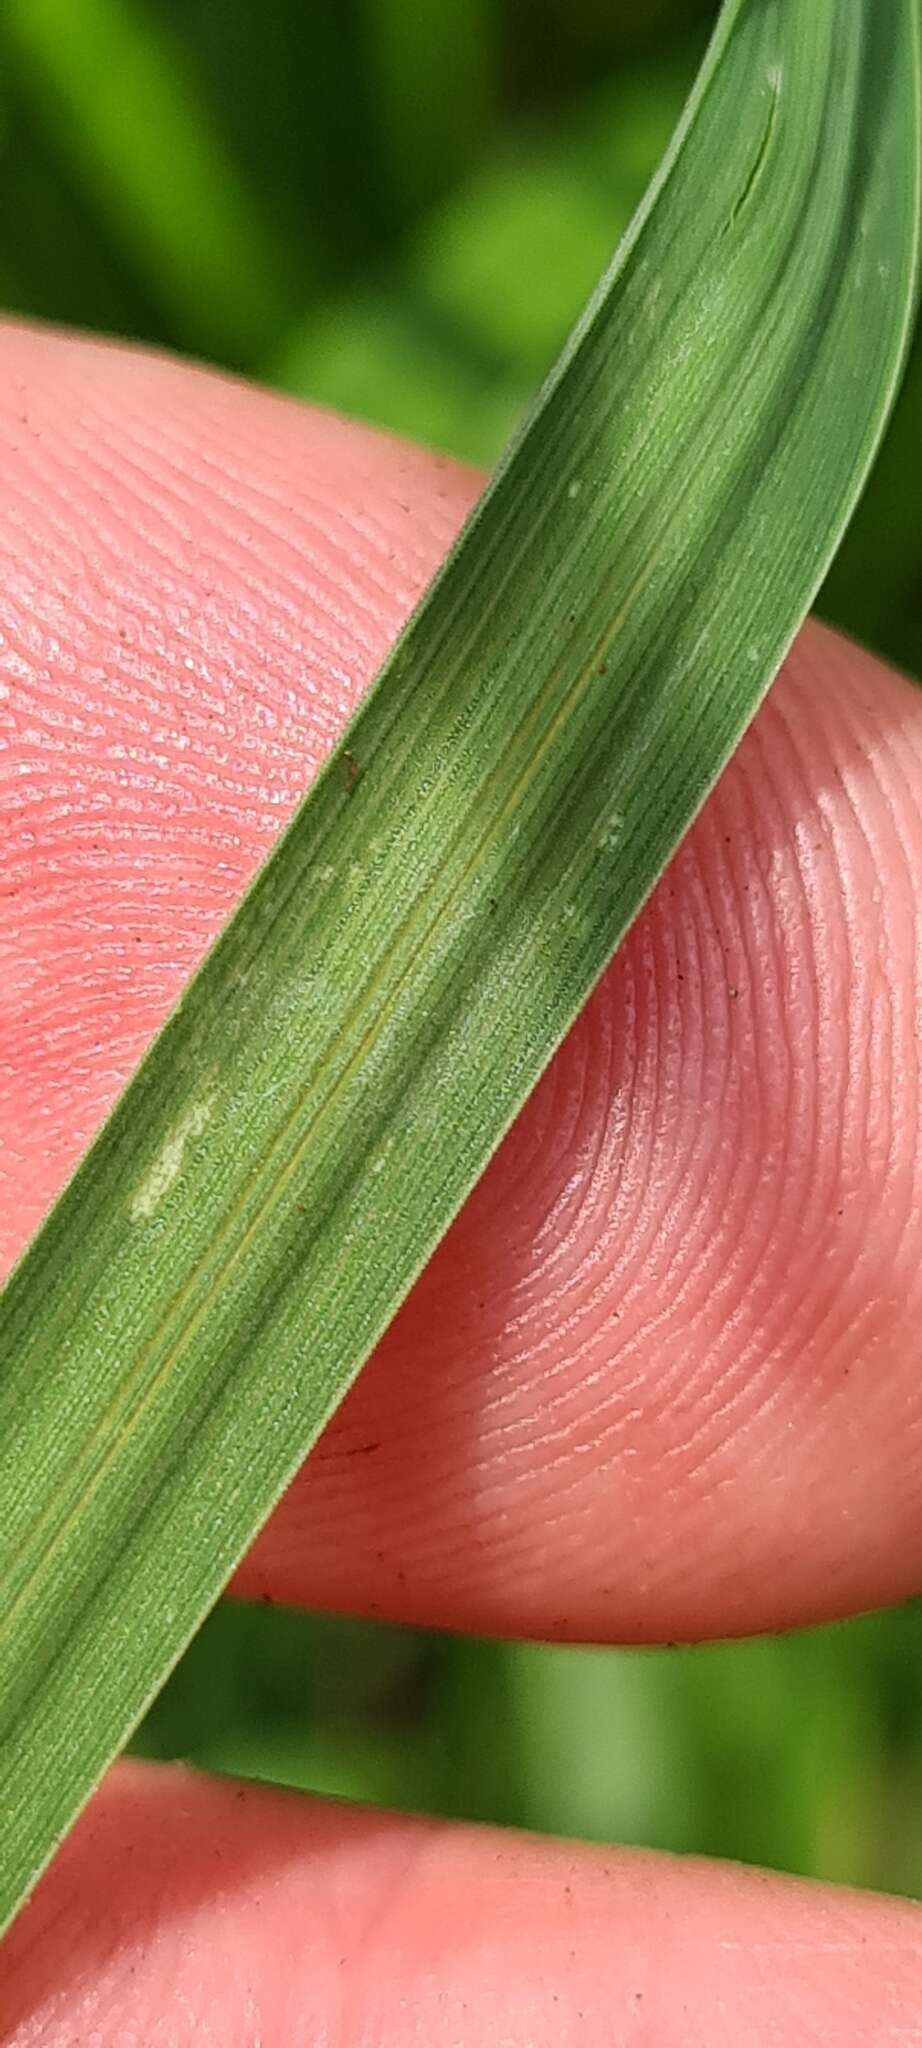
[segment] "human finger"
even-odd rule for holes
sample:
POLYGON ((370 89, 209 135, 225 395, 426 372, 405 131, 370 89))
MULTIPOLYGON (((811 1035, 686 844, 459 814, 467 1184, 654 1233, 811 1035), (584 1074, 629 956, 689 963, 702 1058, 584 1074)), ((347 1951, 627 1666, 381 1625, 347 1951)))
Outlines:
POLYGON ((100 1791, 4 1944, 0 2029, 5 2048, 123 2048, 127 2041, 216 2042, 223 2048, 289 2048, 292 2042, 336 2044, 336 2048, 456 2048, 501 2043, 507 2048, 597 2048, 610 2041, 634 2048, 791 2048, 922 2042, 922 1920, 918 1907, 703 1862, 604 1850, 367 1811, 198 1778, 182 1769, 121 1766, 100 1791))
MULTIPOLYGON (((560 1056, 238 1579, 245 1592, 463 1627, 604 1638, 718 1634, 821 1617, 915 1591, 922 1576, 922 1393, 917 1365, 922 1289, 922 774, 922 699, 910 685, 815 626, 805 633, 765 709, 560 1056)), ((476 480, 435 459, 233 383, 159 359, 14 328, 0 341, 0 672, 5 680, 10 804, 0 930, 5 967, 1 1098, 5 1248, 11 1256, 45 1209, 347 717, 475 494, 476 480)))

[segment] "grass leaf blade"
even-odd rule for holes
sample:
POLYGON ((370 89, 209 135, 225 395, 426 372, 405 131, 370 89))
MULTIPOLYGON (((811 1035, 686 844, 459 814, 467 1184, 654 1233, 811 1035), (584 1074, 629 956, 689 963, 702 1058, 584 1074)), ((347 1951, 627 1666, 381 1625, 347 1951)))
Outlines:
POLYGON ((613 952, 753 714, 822 578, 870 464, 903 362, 913 303, 919 216, 919 57, 916 0, 728 0, 674 147, 639 218, 485 499, 331 761, 16 1272, 0 1304, 0 1926, 7 1921, 158 1687, 421 1269, 613 952))

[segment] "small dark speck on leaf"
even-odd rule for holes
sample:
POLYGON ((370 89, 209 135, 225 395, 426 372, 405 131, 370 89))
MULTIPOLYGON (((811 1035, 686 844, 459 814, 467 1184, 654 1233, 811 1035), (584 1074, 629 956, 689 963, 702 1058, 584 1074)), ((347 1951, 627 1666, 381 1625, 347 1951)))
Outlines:
POLYGON ((355 788, 360 777, 361 769, 358 761, 351 749, 346 749, 342 757, 343 777, 346 793, 351 795, 355 788))

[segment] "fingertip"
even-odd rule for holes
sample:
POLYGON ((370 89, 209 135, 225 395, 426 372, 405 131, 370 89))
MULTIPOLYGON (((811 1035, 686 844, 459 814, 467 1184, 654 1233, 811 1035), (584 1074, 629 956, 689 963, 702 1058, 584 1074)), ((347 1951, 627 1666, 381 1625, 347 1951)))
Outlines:
MULTIPOLYGON (((922 1409, 916 1359, 922 1310, 922 699, 907 683, 821 629, 811 627, 599 991, 241 1576, 241 1589, 455 1627, 603 1638, 723 1634, 820 1618, 914 1591, 922 1568, 922 1409)), ((0 1055, 2 1249, 9 1260, 34 1228, 336 736, 476 493, 477 480, 432 457, 170 360, 14 328, 0 335, 0 433, 9 445, 0 483, 0 672, 7 683, 9 817, 0 928, 6 964, 0 1055)))
POLYGON ((866 1898, 741 1870, 361 1811, 199 1778, 186 1771, 133 1767, 109 1778, 7 1939, 0 1995, 0 2024, 10 2048, 65 2048, 77 2040, 117 2048, 128 2039, 259 2041, 263 2048, 330 2039, 347 2048, 368 2042, 448 2044, 508 2043, 510 2048, 556 2048, 560 2042, 707 2043, 709 2048, 881 2043, 922 2029, 922 1937, 918 1909, 900 1901, 866 1898))
POLYGON ((34 1229, 336 739, 478 491, 477 480, 443 459, 170 358, 33 327, 0 325, 0 643, 6 827, 0 939, 5 975, 0 1047, 0 1103, 4 1125, 0 1259, 8 1267, 34 1229))

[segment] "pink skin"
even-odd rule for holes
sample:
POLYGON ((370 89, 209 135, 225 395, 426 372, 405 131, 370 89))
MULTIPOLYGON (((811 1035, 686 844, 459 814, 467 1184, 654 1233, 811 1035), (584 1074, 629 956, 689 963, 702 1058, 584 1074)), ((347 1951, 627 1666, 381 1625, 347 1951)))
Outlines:
MULTIPOLYGON (((812 626, 634 934, 337 1421, 238 1576, 240 1592, 444 1625, 603 1640, 699 1636, 820 1618, 916 1591, 922 1579, 922 697, 867 656, 812 626)), ((3 736, 3 891, 0 897, 0 1246, 7 1265, 22 1246, 325 753, 476 494, 478 481, 431 457, 170 362, 11 328, 0 337, 0 730, 3 736)), ((914 1909, 745 1875, 367 1816, 136 1768, 114 1773, 6 1944, 0 1980, 3 2044, 372 2044, 775 2043, 922 2040, 922 1926, 914 1909)))

